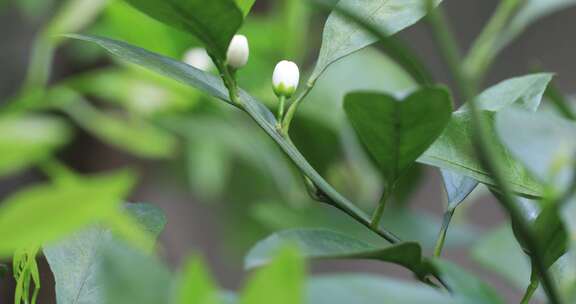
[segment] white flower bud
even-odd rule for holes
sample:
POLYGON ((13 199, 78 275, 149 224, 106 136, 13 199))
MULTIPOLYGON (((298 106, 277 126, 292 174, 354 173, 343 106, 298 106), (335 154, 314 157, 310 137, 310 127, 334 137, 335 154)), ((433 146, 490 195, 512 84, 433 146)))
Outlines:
POLYGON ((207 71, 213 67, 212 60, 204 48, 192 48, 185 53, 183 59, 184 62, 198 69, 203 71, 207 71))
POLYGON ((230 66, 234 68, 238 69, 246 65, 248 61, 249 55, 249 46, 247 38, 243 35, 235 35, 231 41, 227 51, 227 56, 226 63, 230 66))
POLYGON ((277 64, 274 71, 272 80, 273 86, 274 91, 277 96, 283 96, 289 98, 293 95, 297 88, 299 83, 299 79, 300 75, 298 66, 294 62, 283 60, 277 64))

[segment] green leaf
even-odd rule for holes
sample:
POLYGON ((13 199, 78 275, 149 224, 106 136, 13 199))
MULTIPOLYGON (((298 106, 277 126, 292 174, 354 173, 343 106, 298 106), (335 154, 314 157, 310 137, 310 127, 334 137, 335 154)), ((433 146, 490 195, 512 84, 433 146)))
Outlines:
POLYGON ((201 304, 217 304, 222 303, 219 298, 220 296, 216 284, 214 280, 202 259, 198 257, 194 257, 187 262, 185 266, 182 274, 177 284, 177 296, 178 298, 176 303, 181 304, 188 304, 192 303, 201 304))
MULTIPOLYGON (((439 138, 424 154, 418 161, 427 164, 450 170, 456 173, 470 177, 482 183, 489 185, 495 185, 490 176, 484 169, 480 161, 476 158, 473 140, 473 132, 470 112, 454 112, 452 119, 442 135, 439 138)), ((505 168, 505 177, 512 188, 518 194, 530 197, 542 197, 542 187, 526 170, 520 163, 518 163, 502 145, 497 144, 495 148, 503 161, 505 168)), ((489 123, 491 139, 496 142, 496 132, 493 127, 494 113, 485 111, 481 113, 489 123)))
POLYGON ((167 268, 158 258, 134 249, 119 242, 108 242, 100 251, 95 267, 96 284, 105 300, 90 303, 119 304, 133 303, 146 304, 171 303, 172 295, 172 279, 171 274, 167 268))
MULTIPOLYGON (((163 1, 151 0, 125 0, 133 6, 151 17, 176 28, 190 33, 194 35, 204 43, 209 51, 217 56, 221 61, 225 59, 228 46, 233 36, 241 26, 243 19, 243 14, 234 0, 213 0, 209 1, 197 0, 167 0, 163 1)), ((244 10, 248 7, 248 3, 243 3, 244 10)))
POLYGON ((281 248, 286 245, 293 245, 297 246, 304 257, 314 259, 372 259, 397 264, 411 270, 419 275, 423 273, 421 249, 417 243, 403 243, 386 247, 378 247, 340 233, 323 229, 295 229, 283 231, 276 233, 264 240, 259 242, 256 246, 251 249, 245 259, 245 267, 250 268, 257 267, 268 263, 281 248))
MULTIPOLYGON (((54 275, 57 302, 71 304, 81 303, 86 304, 94 304, 103 303, 104 299, 100 285, 96 280, 97 263, 100 251, 112 238, 111 231, 101 226, 95 226, 84 230, 66 239, 44 247, 43 251, 46 258, 54 275)), ((151 235, 158 236, 166 224, 166 219, 162 211, 157 207, 146 204, 127 204, 126 209, 128 214, 137 220, 151 235)))
POLYGON ((487 284, 456 265, 444 260, 435 259, 435 260, 430 261, 433 266, 443 281, 445 283, 450 287, 450 291, 454 294, 455 298, 461 300, 462 303, 476 303, 480 304, 489 303, 493 304, 500 303, 505 303, 495 291, 487 284))
POLYGON ((375 303, 384 304, 420 304, 424 303, 431 304, 449 304, 462 303, 449 295, 439 290, 423 284, 419 284, 391 279, 374 275, 362 274, 342 274, 338 275, 330 275, 318 276, 311 278, 307 286, 307 303, 316 304, 314 303, 348 304, 352 303, 365 304, 371 304, 375 303))
MULTIPOLYGON (((337 5, 341 9, 362 20, 366 20, 370 24, 391 36, 405 28, 412 25, 426 15, 426 1, 418 0, 368 0, 364 1, 344 0, 340 0, 337 5)), ((332 12, 328 18, 325 25, 323 34, 322 45, 317 63, 310 79, 317 79, 329 65, 342 58, 350 54, 374 43, 378 40, 375 36, 366 31, 363 27, 343 16, 337 12, 332 12)), ((435 4, 439 4, 442 0, 435 0, 435 4)))
POLYGON ((71 132, 67 124, 63 121, 57 118, 45 115, 35 115, 6 115, 0 116, 0 176, 12 174, 43 161, 70 140, 71 132))
POLYGON ((402 100, 381 93, 355 92, 346 96, 344 103, 346 113, 361 141, 377 164, 390 189, 407 169, 412 166, 417 158, 424 153, 442 132, 450 119, 451 113, 451 99, 446 89, 436 88, 425 88, 415 92, 402 100))
POLYGON ((119 205, 134 183, 134 175, 124 171, 119 173, 90 177, 81 178, 64 184, 47 184, 31 187, 14 194, 3 201, 0 210, 0 235, 4 235, 0 247, 0 256, 5 257, 11 255, 14 250, 31 246, 38 246, 55 241, 94 222, 105 219, 117 211, 119 205))
POLYGON ((62 108, 72 119, 82 127, 104 141, 112 145, 120 148, 140 157, 147 158, 167 158, 172 157, 178 141, 169 133, 161 129, 138 117, 132 117, 128 119, 120 117, 116 117, 111 113, 105 113, 98 110, 82 99, 78 99, 72 103, 66 104, 62 108))
MULTIPOLYGON (((479 163, 473 159, 472 135, 470 124, 470 117, 467 103, 460 110, 456 112, 445 132, 442 136, 424 156, 421 160, 425 163, 436 163, 441 169, 450 204, 454 208, 464 200, 475 188, 474 180, 490 184, 479 163), (452 158, 441 155, 444 148, 446 153, 452 153, 452 158), (434 160, 429 157, 438 158, 434 160), (465 172, 470 170, 475 172, 465 172)), ((477 98, 478 105, 481 109, 489 111, 499 111, 515 103, 519 103, 529 110, 534 111, 538 108, 547 86, 551 80, 553 74, 541 73, 508 79, 493 86, 481 93, 477 98)), ((522 189, 515 186, 515 191, 527 195, 536 195, 540 187, 521 171, 519 175, 508 176, 511 180, 518 184, 525 184, 522 189), (527 192, 528 187, 535 187, 527 192)), ((512 167, 517 167, 512 159, 508 161, 512 167)))
POLYGON ((276 253, 275 257, 269 265, 255 272, 246 285, 240 298, 239 304, 267 304, 271 303, 284 304, 299 304, 303 303, 304 295, 305 273, 305 265, 298 252, 291 247, 285 247, 276 253))
POLYGON ((576 163, 576 143, 573 139, 576 132, 576 123, 553 115, 541 112, 533 113, 521 109, 511 108, 496 114, 496 130, 503 143, 512 153, 521 162, 541 181, 553 189, 561 193, 567 188, 574 174, 573 168, 576 163))

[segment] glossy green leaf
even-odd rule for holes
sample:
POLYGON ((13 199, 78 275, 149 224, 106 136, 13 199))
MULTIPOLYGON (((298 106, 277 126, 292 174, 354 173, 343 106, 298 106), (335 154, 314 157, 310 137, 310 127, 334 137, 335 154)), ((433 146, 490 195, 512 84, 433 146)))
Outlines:
POLYGON ((295 229, 293 230, 281 231, 260 242, 250 251, 245 259, 245 267, 251 268, 267 264, 282 247, 288 245, 293 245, 297 246, 304 257, 314 259, 370 259, 393 263, 400 265, 411 270, 417 274, 422 274, 423 270, 421 263, 422 261, 422 254, 420 246, 416 243, 403 243, 386 247, 378 247, 340 233, 323 229, 295 229))
POLYGON ((533 113, 520 109, 512 108, 501 112, 496 115, 496 129, 501 140, 517 159, 521 161, 539 180, 560 193, 568 186, 574 174, 573 168, 576 163, 576 143, 574 139, 576 132, 576 123, 543 112, 533 113))
POLYGON ((14 250, 31 246, 38 246, 57 240, 94 222, 105 219, 117 211, 119 205, 134 183, 134 176, 127 172, 83 178, 62 184, 47 184, 31 187, 14 194, 3 201, 0 210, 0 234, 4 236, 0 246, 0 256, 9 256, 14 250))
POLYGON ((303 303, 304 296, 305 276, 305 265, 298 252, 292 247, 285 247, 277 251, 271 263, 265 267, 260 269, 254 273, 247 283, 240 297, 239 304, 267 304, 271 303, 286 304, 299 304, 303 303))
POLYGON ((82 99, 78 99, 72 103, 65 105, 62 109, 79 125, 104 141, 138 156, 146 158, 167 158, 173 156, 178 141, 169 133, 149 123, 141 118, 135 117, 128 118, 116 117, 111 113, 105 113, 98 110, 82 99))
POLYGON ((359 92, 352 93, 346 96, 344 106, 346 113, 361 141, 377 164, 386 182, 388 187, 392 187, 402 175, 430 146, 443 131, 450 119, 451 113, 451 98, 446 90, 439 88, 425 88, 415 92, 402 100, 381 93, 359 92))
MULTIPOLYGON (((444 163, 445 166, 440 165, 450 204, 454 208, 473 191, 475 187, 474 180, 486 183, 486 176, 480 177, 483 171, 478 162, 473 160, 473 151, 471 139, 473 135, 470 126, 471 122, 467 103, 460 110, 456 112, 450 124, 441 138, 423 157, 423 162, 436 163, 444 163), (447 158, 440 162, 442 148, 452 152, 453 158, 447 158), (428 156, 439 158, 432 161, 428 156), (463 154, 466 149, 468 154, 463 154), (469 170, 476 172, 465 172, 469 170), (451 166, 448 162, 452 162, 451 166)), ((535 111, 541 103, 542 97, 552 77, 552 74, 542 73, 512 78, 501 82, 487 89, 476 98, 481 109, 489 111, 499 111, 513 104, 518 103, 528 110, 535 111)), ((537 195, 540 187, 523 172, 508 177, 517 184, 524 184, 523 189, 514 186, 516 191, 525 195, 537 195), (525 189, 535 187, 530 190, 525 189)), ((514 167, 518 167, 513 160, 507 159, 508 163, 514 167)))
POLYGON ((67 124, 63 121, 57 118, 49 116, 36 114, 22 116, 6 115, 0 116, 0 176, 12 174, 43 161, 70 140, 71 132, 67 124))
POLYGON ((475 303, 480 304, 489 303, 494 304, 501 303, 505 303, 492 287, 481 280, 451 262, 436 259, 431 261, 431 263, 435 269, 436 272, 449 287, 455 298, 461 301, 461 303, 475 303))
MULTIPOLYGON (((193 34, 206 45, 207 49, 223 61, 226 57, 226 52, 230 41, 241 25, 243 20, 243 14, 234 0, 213 0, 209 1, 197 0, 168 0, 164 1, 150 0, 125 0, 136 8, 148 15, 160 21, 176 28, 193 34)), ((244 3, 243 8, 248 6, 244 3)))
POLYGON ((307 299, 306 303, 314 304, 319 303, 342 304, 372 304, 376 303, 383 304, 420 304, 424 303, 431 304, 453 304, 462 302, 452 297, 447 293, 426 285, 392 279, 374 275, 362 274, 342 274, 338 275, 332 275, 316 276, 311 278, 307 286, 307 299))
MULTIPOLYGON (((96 280, 97 262, 101 248, 111 241, 112 233, 102 226, 95 226, 84 230, 64 240, 44 247, 43 252, 49 264, 55 279, 56 298, 58 303, 77 304, 98 304, 104 301, 101 287, 96 280)), ((126 209, 128 214, 134 218, 152 235, 157 236, 163 229, 166 223, 166 219, 162 211, 156 207, 146 204, 127 204, 126 209)))
POLYGON ((156 257, 134 249, 119 242, 109 242, 101 248, 96 264, 95 277, 96 285, 99 286, 99 292, 103 297, 103 301, 93 302, 88 303, 121 304, 131 303, 148 304, 171 303, 172 297, 172 278, 171 274, 165 265, 156 257))
MULTIPOLYGON (((418 0, 368 0, 364 1, 342 0, 337 3, 339 8, 366 21, 388 35, 392 35, 413 24, 426 15, 426 1, 418 0)), ((328 18, 325 25, 323 34, 322 45, 316 66, 312 74, 311 79, 317 79, 329 65, 342 58, 352 53, 377 42, 378 39, 356 23, 351 21, 337 12, 333 12, 328 18)), ((441 0, 435 0, 435 4, 441 3, 441 0)))
MULTIPOLYGON (((160 55, 114 40, 91 36, 73 35, 69 37, 94 42, 103 47, 113 54, 127 61, 147 68, 182 82, 199 89, 206 93, 229 103, 227 92, 221 80, 211 74, 203 72, 188 65, 160 55)), ((365 225, 369 225, 369 217, 360 209, 340 194, 320 176, 291 142, 282 136, 277 130, 277 122, 274 114, 261 103, 241 89, 238 96, 242 103, 242 108, 270 138, 274 140, 278 145, 300 170, 306 176, 328 197, 333 205, 342 211, 352 216, 358 221, 365 225)), ((388 238, 392 238, 390 232, 379 232, 388 238)))
MULTIPOLYGON (((450 122, 445 131, 433 145, 424 154, 419 160, 419 162, 446 169, 451 170, 456 173, 470 177, 482 183, 490 185, 495 185, 489 175, 475 156, 475 150, 473 142, 473 132, 471 120, 471 114, 468 112, 455 112, 450 122)), ((534 197, 538 197, 542 196, 542 189, 541 184, 537 182, 521 164, 517 162, 503 146, 499 144, 495 144, 495 148, 503 161, 505 168, 505 177, 514 192, 525 196, 534 197)), ((493 112, 484 111, 482 114, 489 123, 491 139, 496 142, 497 136, 493 126, 494 116, 493 112)))
POLYGON ((191 259, 185 264, 183 272, 177 284, 177 299, 176 304, 182 304, 196 303, 199 304, 221 304, 219 292, 214 280, 202 259, 197 257, 191 259))

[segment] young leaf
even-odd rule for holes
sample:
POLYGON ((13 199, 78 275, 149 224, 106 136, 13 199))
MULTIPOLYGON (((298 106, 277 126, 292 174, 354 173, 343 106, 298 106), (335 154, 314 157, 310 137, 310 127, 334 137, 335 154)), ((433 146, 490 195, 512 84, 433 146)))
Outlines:
POLYGON ((209 271, 201 258, 195 257, 188 261, 185 266, 180 279, 177 284, 177 304, 187 304, 191 303, 204 304, 221 304, 220 297, 216 284, 209 271))
POLYGON ((542 210, 534 222, 534 231, 535 235, 539 241, 539 246, 543 253, 543 257, 545 266, 548 267, 552 266, 568 249, 569 236, 565 226, 561 219, 558 206, 551 205, 542 210))
POLYGON ((316 276, 311 278, 307 286, 307 303, 351 304, 349 303, 368 304, 376 303, 383 304, 420 304, 424 303, 431 304, 454 304, 462 302, 452 297, 447 293, 423 284, 419 284, 401 281, 373 275, 363 274, 340 274, 338 275, 330 275, 316 276))
POLYGON ((28 167, 42 161, 53 153, 59 148, 68 142, 70 138, 71 132, 67 124, 63 121, 54 117, 34 114, 36 115, 0 115, 0 176, 8 175, 28 167))
POLYGON ((422 258, 420 246, 416 243, 403 243, 386 247, 378 247, 340 233, 323 229, 293 229, 279 232, 258 243, 256 246, 251 249, 245 259, 245 267, 250 268, 257 267, 268 263, 283 246, 290 244, 297 246, 304 257, 312 259, 341 259, 345 258, 354 259, 372 259, 397 264, 411 270, 418 275, 422 274, 422 258))
POLYGON ((451 98, 446 90, 439 88, 425 88, 419 90, 402 100, 398 100, 391 96, 379 93, 357 92, 347 95, 344 102, 344 106, 346 113, 361 141, 377 164, 388 186, 392 188, 398 179, 430 146, 443 131, 450 119, 451 113, 451 98))
MULTIPOLYGON (((340 0, 337 5, 341 9, 368 22, 390 36, 415 23, 426 15, 426 10, 427 0, 368 0, 364 1, 340 0)), ((332 12, 327 20, 324 29, 322 41, 322 45, 317 63, 310 79, 317 79, 329 65, 342 58, 356 51, 375 43, 378 39, 354 22, 336 12, 332 12)), ((435 5, 439 4, 442 0, 435 0, 435 5)))
MULTIPOLYGON (((225 59, 229 43, 234 35, 241 26, 243 19, 243 14, 235 0, 212 0, 208 1, 198 0, 167 0, 163 1, 151 0, 125 0, 133 6, 148 15, 162 22, 184 31, 191 33, 200 39, 206 46, 208 50, 214 54, 221 60, 225 59)), ((248 3, 243 3, 243 9, 248 8, 248 3)))
POLYGON ((277 254, 270 264, 254 273, 245 287, 240 298, 239 304, 267 304, 271 303, 284 304, 299 304, 303 303, 304 295, 305 273, 305 265, 298 252, 291 247, 285 247, 275 254, 277 254))
MULTIPOLYGON (((109 230, 101 226, 95 226, 84 230, 66 239, 44 247, 43 252, 54 275, 57 302, 73 304, 82 303, 89 304, 104 303, 101 287, 96 280, 97 263, 100 249, 112 239, 112 235, 109 230)), ((163 213, 159 208, 146 204, 127 204, 126 209, 130 216, 134 217, 151 235, 156 236, 162 231, 166 223, 166 219, 163 213)))
POLYGON ((134 182, 134 176, 126 171, 113 174, 82 178, 66 184, 47 184, 31 187, 15 194, 5 200, 0 207, 0 233, 3 237, 0 247, 0 256, 9 256, 14 250, 31 246, 39 246, 58 239, 99 220, 103 220, 116 211, 124 196, 128 193, 134 182))

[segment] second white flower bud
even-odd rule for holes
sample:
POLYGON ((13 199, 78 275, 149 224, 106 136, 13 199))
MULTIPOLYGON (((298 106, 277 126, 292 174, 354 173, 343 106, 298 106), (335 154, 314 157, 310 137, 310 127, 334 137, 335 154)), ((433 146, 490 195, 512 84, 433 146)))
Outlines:
POLYGON ((294 62, 283 60, 276 65, 273 75, 272 79, 273 85, 273 89, 276 95, 280 97, 281 96, 288 98, 292 96, 298 87, 300 75, 298 66, 294 62))
POLYGON ((227 56, 226 63, 233 68, 238 69, 246 65, 248 61, 249 55, 249 46, 247 38, 243 35, 235 35, 232 39, 228 48, 227 52, 227 56))

